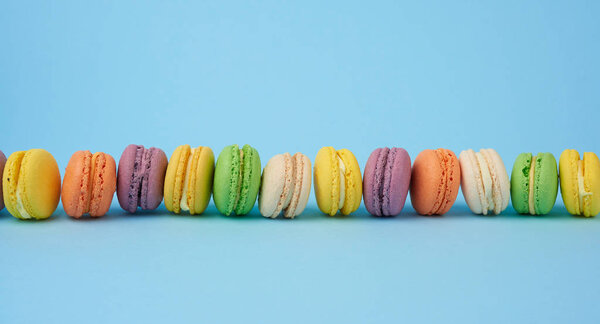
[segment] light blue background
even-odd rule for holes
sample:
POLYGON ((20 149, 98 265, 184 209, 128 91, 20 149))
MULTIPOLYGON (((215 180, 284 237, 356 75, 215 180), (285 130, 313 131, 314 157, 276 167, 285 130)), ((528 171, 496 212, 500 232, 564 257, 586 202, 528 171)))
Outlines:
MULTIPOLYGON (((596 1, 390 1, 206 2, 2 1, 0 12, 0 92, 1 148, 6 154, 40 146, 55 155, 62 173, 72 152, 83 149, 111 153, 117 160, 127 143, 161 147, 169 154, 180 144, 208 145, 218 154, 225 145, 250 143, 260 151, 263 164, 276 153, 301 151, 313 159, 320 146, 352 149, 363 167, 372 149, 383 146, 404 146, 413 158, 424 148, 446 147, 457 152, 469 148, 493 147, 501 154, 509 171, 517 153, 548 151, 558 157, 564 148, 600 153, 597 127, 600 116, 600 3, 596 1)), ((321 215, 312 196, 305 213, 292 221, 262 219, 256 208, 245 218, 220 217, 212 204, 203 217, 168 215, 162 205, 158 211, 131 216, 121 212, 116 201, 108 216, 97 220, 69 220, 60 207, 51 220, 36 223, 17 221, 4 210, 0 214, 0 323, 203 322, 309 323, 422 322, 500 323, 513 322, 598 322, 600 220, 569 217, 560 199, 550 215, 543 217, 517 216, 511 207, 502 215, 491 217, 472 216, 460 194, 456 206, 444 217, 418 217, 408 203, 401 217, 374 220, 362 206, 353 216, 330 218, 321 215)))

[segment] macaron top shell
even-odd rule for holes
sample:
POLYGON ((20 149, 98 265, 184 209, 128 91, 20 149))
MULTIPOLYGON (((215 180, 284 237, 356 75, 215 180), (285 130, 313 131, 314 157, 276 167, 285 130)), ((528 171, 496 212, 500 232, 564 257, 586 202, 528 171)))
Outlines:
MULTIPOLYGON (((0 177, 2 176, 7 159, 2 151, 0 151, 0 177)), ((5 207, 4 203, 2 186, 2 181, 0 181, 0 210, 1 210, 5 207)))
POLYGON ((510 183, 507 172, 501 159, 495 150, 491 149, 483 149, 476 153, 472 149, 460 152, 459 159, 461 170, 461 186, 467 204, 474 213, 487 215, 490 210, 496 215, 506 209, 510 199, 510 183))
POLYGON ((535 157, 530 153, 522 153, 517 158, 513 166, 511 177, 511 198, 514 209, 519 213, 523 214, 542 215, 549 213, 553 207, 555 202, 558 190, 558 179, 557 164, 554 156, 550 153, 538 153, 535 157))
POLYGON ((379 148, 373 151, 367 162, 364 173, 364 177, 363 194, 366 208, 372 215, 379 216, 394 216, 399 214, 404 206, 407 195, 410 182, 411 172, 411 162, 409 156, 405 149, 393 147, 395 148, 379 148))
POLYGON ((117 196, 121 207, 125 210, 131 213, 135 213, 138 207, 147 210, 155 209, 160 205, 163 195, 164 179, 168 161, 164 151, 158 148, 152 147, 147 150, 144 146, 131 144, 127 146, 121 156, 119 162, 117 178, 117 196))
POLYGON ((247 144, 240 150, 238 145, 232 145, 225 147, 219 156, 216 163, 214 181, 214 201, 217 208, 223 215, 230 215, 234 213, 237 215, 244 215, 248 213, 255 204, 260 186, 261 170, 261 164, 258 152, 253 148, 247 144))
POLYGON ((78 218, 87 213, 94 217, 102 216, 109 210, 116 187, 116 165, 114 159, 110 155, 100 152, 92 154, 90 151, 77 151, 72 156, 67 166, 64 177, 61 197, 64 209, 67 215, 78 218))
POLYGON ((314 170, 314 177, 315 193, 317 200, 318 207, 322 212, 331 216, 335 215, 339 209, 340 193, 340 175, 338 158, 335 149, 332 147, 324 147, 319 150, 315 159, 314 170))
POLYGON ((453 152, 449 150, 440 148, 435 150, 423 150, 416 158, 413 165, 411 180, 410 191, 411 200, 413 208, 421 215, 443 215, 451 208, 457 197, 460 185, 460 168, 458 160, 453 152))
POLYGON ((358 163, 352 152, 346 149, 342 149, 337 151, 332 147, 323 147, 317 154, 315 161, 314 171, 315 193, 319 210, 333 217, 339 209, 343 215, 347 215, 357 210, 362 199, 362 177, 358 163))
POLYGON ((567 149, 561 155, 559 161, 561 192, 565 206, 570 214, 591 217, 597 215, 600 211, 600 161, 595 153, 585 152, 581 161, 579 153, 575 150, 567 149))
POLYGON ((12 153, 7 161, 3 175, 3 193, 5 205, 9 211, 14 217, 22 219, 44 219, 50 217, 57 207, 60 198, 61 184, 60 174, 57 163, 50 153, 42 149, 33 149, 28 151, 20 151, 12 153))

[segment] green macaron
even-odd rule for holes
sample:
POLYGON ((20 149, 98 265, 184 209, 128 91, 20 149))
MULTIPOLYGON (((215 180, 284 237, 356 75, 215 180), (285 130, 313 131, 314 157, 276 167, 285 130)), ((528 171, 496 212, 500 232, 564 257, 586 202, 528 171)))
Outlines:
POLYGON ((260 187, 261 177, 261 164, 259 155, 256 149, 248 145, 244 145, 240 150, 238 145, 231 145, 224 148, 217 159, 214 176, 213 193, 213 198, 217 209, 223 214, 228 216, 234 213, 237 215, 245 215, 252 209, 256 201, 260 187))
POLYGON ((519 214, 543 215, 549 213, 555 204, 558 190, 558 179, 557 164, 554 156, 550 153, 538 153, 535 157, 530 153, 522 153, 517 158, 512 169, 511 180, 511 198, 513 207, 519 214))

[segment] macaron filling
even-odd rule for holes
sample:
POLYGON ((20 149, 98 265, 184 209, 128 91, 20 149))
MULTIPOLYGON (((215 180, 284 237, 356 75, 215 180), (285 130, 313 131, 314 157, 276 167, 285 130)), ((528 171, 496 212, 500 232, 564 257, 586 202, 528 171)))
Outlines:
POLYGON ((532 215, 536 215, 535 206, 535 187, 534 189, 535 181, 535 171, 537 156, 533 156, 531 160, 531 163, 529 173, 528 197, 528 199, 529 213, 532 215))
POLYGON ((236 189, 235 192, 235 198, 232 207, 233 210, 236 210, 237 207, 241 196, 242 186, 243 177, 244 157, 243 149, 239 149, 239 170, 236 189))
POLYGON ((149 177, 151 166, 152 155, 155 150, 155 148, 146 149, 140 145, 136 147, 136 153, 133 170, 131 177, 130 187, 128 195, 128 211, 134 213, 138 206, 143 209, 147 209, 147 197, 149 189, 149 177))
POLYGON ((20 188, 20 183, 17 183, 17 187, 16 194, 17 202, 16 206, 18 211, 19 212, 22 219, 31 219, 32 217, 27 211, 25 207, 24 201, 23 201, 20 188))
MULTIPOLYGON (((488 209, 493 210, 494 214, 498 214, 505 209, 504 199, 502 185, 502 173, 505 172, 503 164, 497 153, 491 149, 482 149, 481 153, 485 160, 487 164, 489 173, 491 180, 492 199, 493 205, 488 209), (500 170, 496 168, 500 168, 500 170)), ((508 178, 504 178, 504 184, 508 183, 508 178)), ((505 202, 508 203, 508 200, 505 202)))
POLYGON ((585 209, 586 203, 589 198, 593 193, 587 191, 585 187, 584 168, 584 164, 582 160, 577 160, 577 174, 578 194, 580 210, 580 214, 585 214, 585 209))
POLYGON ((192 174, 191 170, 194 153, 195 153, 197 149, 196 148, 192 148, 187 160, 187 164, 185 173, 184 180, 181 197, 180 202, 180 209, 186 211, 190 211, 188 193, 188 188, 190 180, 192 174))
POLYGON ((293 168, 292 173, 293 175, 291 192, 290 199, 286 206, 284 208, 284 217, 289 218, 293 218, 297 215, 296 210, 297 210, 304 184, 304 164, 303 155, 297 152, 292 158, 292 164, 293 168))
POLYGON ((97 214, 99 203, 102 199, 103 188, 102 187, 104 183, 103 174, 102 170, 106 167, 106 160, 105 156, 101 153, 98 152, 92 155, 90 164, 89 177, 87 181, 88 183, 88 189, 89 197, 86 203, 84 208, 83 213, 89 213, 93 216, 101 216, 97 214))
POLYGON ((338 156, 337 156, 339 168, 339 180, 340 192, 338 206, 338 210, 343 208, 343 207, 345 203, 345 193, 346 181, 345 176, 346 168, 344 163, 342 159, 338 156))
POLYGON ((453 162, 450 157, 446 150, 442 149, 438 149, 434 152, 436 152, 440 165, 442 171, 442 175, 440 179, 440 183, 437 190, 437 198, 435 203, 432 209, 428 214, 441 214, 445 210, 447 205, 451 203, 452 197, 451 199, 452 192, 449 188, 450 184, 454 177, 453 170, 453 162))

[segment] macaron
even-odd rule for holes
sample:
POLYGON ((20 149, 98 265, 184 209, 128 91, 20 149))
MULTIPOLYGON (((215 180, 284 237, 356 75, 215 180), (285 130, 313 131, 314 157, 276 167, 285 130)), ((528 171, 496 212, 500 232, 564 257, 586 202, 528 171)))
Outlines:
POLYGON ((315 193, 319 209, 324 213, 334 217, 339 210, 343 215, 347 215, 357 210, 360 205, 362 198, 362 183, 360 167, 353 153, 346 149, 336 150, 332 147, 323 147, 318 152, 315 160, 314 171, 314 179, 315 193))
POLYGON ((172 154, 168 164, 164 184, 164 191, 165 205, 168 211, 178 214, 182 211, 187 211, 192 215, 200 214, 204 212, 210 200, 212 189, 214 170, 214 155, 211 147, 200 146, 193 148, 186 144, 177 147, 172 154))
POLYGON ((511 198, 513 207, 519 214, 543 215, 549 213, 554 206, 558 190, 558 181, 557 164, 554 156, 550 153, 539 153, 535 156, 530 153, 521 153, 517 158, 513 166, 511 177, 511 198))
POLYGON ((396 147, 390 148, 377 148, 372 152, 367 161, 364 172, 363 181, 363 193, 365 206, 370 213, 375 216, 395 216, 399 214, 403 208, 405 203, 409 188, 411 175, 411 162, 410 157, 405 149, 396 147))
MULTIPOLYGON (((0 149, 0 177, 3 173, 3 171, 7 160, 3 152, 0 149)), ((2 186, 2 181, 0 181, 0 212, 4 207, 5 206, 4 204, 2 186)))
POLYGON ((461 185, 463 194, 467 204, 473 213, 487 215, 490 211, 497 215, 506 209, 510 200, 510 181, 504 164, 498 153, 492 149, 481 149, 478 153, 470 149, 461 152, 459 156, 459 160, 461 172, 461 185))
POLYGON ((78 218, 85 214, 95 217, 103 216, 109 209, 115 192, 117 179, 116 176, 116 164, 112 156, 106 153, 98 152, 93 154, 89 151, 77 151, 72 155, 66 168, 63 181, 61 198, 65 213, 71 217, 78 218))
POLYGON ((35 219, 39 220, 49 218, 57 207, 60 198, 61 188, 61 179, 59 169, 55 159, 50 153, 42 149, 32 149, 27 151, 18 151, 10 155, 6 163, 3 175, 3 192, 4 202, 8 211, 15 217, 21 219, 35 219))
POLYGON ((579 154, 576 150, 568 149, 561 154, 559 161, 559 168, 561 192, 564 204, 570 214, 579 216, 592 217, 597 215, 600 211, 600 161, 595 153, 589 152, 583 153, 583 159, 581 159, 579 154))
POLYGON ((224 148, 219 155, 216 163, 214 179, 213 197, 216 208, 224 215, 246 215, 253 207, 257 198, 261 181, 261 163, 259 155, 256 149, 246 144, 241 150, 238 145, 231 145, 224 148))
POLYGON ((312 169, 310 158, 301 153, 297 153, 292 156, 288 153, 276 155, 269 160, 262 173, 261 185, 258 203, 260 212, 264 217, 271 218, 275 218, 282 213, 285 218, 293 218, 302 213, 306 206, 311 189, 312 169))
POLYGON ((126 211, 130 213, 135 213, 139 207, 144 210, 152 210, 157 208, 160 204, 163 198, 164 179, 168 160, 163 150, 154 147, 146 148, 142 145, 137 145, 131 144, 126 147, 119 160, 117 176, 117 196, 120 206, 126 211))
POLYGON ((417 156, 414 162, 412 171, 410 189, 410 195, 413 208, 421 215, 442 215, 449 211, 456 199, 459 191, 461 174, 459 162, 455 154, 450 150, 440 148, 435 150, 424 150, 417 156))

